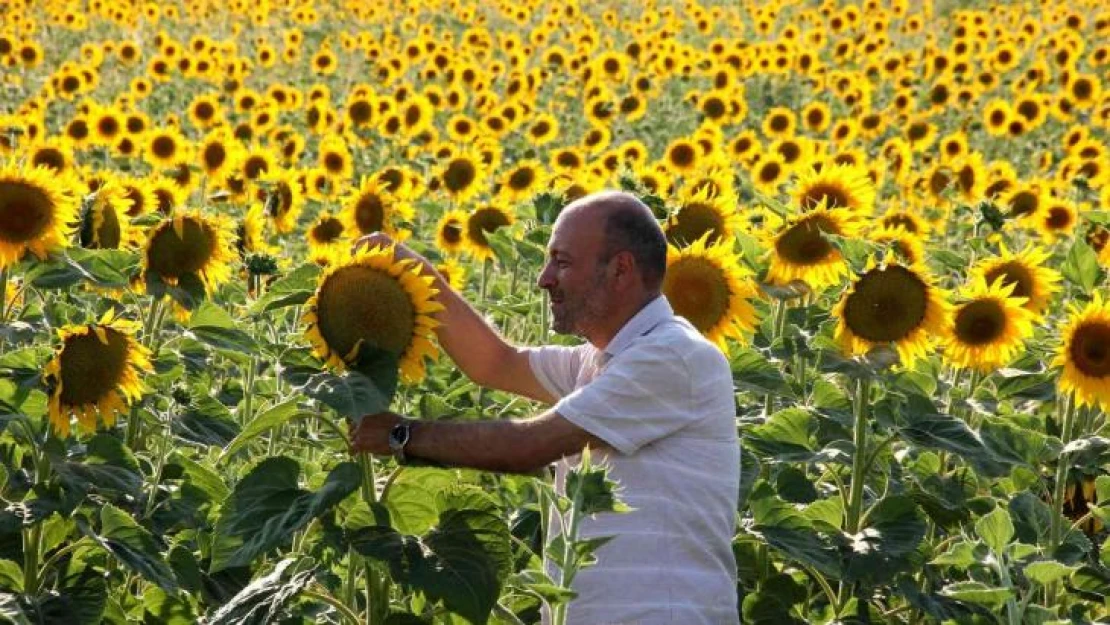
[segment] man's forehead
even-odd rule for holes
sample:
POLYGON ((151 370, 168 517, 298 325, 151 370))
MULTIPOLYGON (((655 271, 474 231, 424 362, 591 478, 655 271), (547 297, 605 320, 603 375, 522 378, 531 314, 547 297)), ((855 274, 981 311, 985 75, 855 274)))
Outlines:
POLYGON ((600 241, 603 236, 601 225, 600 213, 596 211, 584 211, 579 207, 571 207, 569 211, 564 209, 556 221, 547 247, 551 252, 572 253, 595 247, 600 241))

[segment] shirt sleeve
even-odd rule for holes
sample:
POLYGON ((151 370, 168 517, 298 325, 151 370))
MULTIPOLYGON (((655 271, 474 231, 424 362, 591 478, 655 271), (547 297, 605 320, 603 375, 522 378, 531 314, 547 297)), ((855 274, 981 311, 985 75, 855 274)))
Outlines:
POLYGON ((646 342, 629 348, 614 358, 593 381, 562 398, 554 408, 555 412, 602 440, 624 454, 630 454, 647 444, 673 433, 700 418, 693 408, 690 369, 684 357, 674 347, 659 343, 646 342))
POLYGON ((534 375, 543 387, 558 400, 574 391, 583 361, 583 351, 581 346, 551 346, 528 348, 529 363, 534 375))

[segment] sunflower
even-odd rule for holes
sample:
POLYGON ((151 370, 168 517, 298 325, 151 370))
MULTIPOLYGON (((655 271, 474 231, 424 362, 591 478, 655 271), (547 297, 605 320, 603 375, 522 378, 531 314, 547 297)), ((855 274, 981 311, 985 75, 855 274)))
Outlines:
POLYGON ((669 245, 666 272, 662 290, 678 315, 684 317, 704 335, 727 353, 726 339, 730 337, 740 340, 755 329, 756 313, 751 303, 757 292, 748 275, 740 266, 738 257, 732 252, 730 243, 710 245, 707 234, 683 249, 669 245))
POLYGON ((544 113, 533 117, 525 134, 526 138, 533 146, 538 147, 546 144, 554 140, 559 135, 559 124, 556 117, 548 113, 544 113))
POLYGON ((458 203, 465 202, 481 191, 485 185, 486 167, 482 160, 480 155, 473 150, 464 150, 455 154, 443 164, 438 177, 442 183, 441 188, 458 203))
POLYGON ((686 246, 704 237, 708 237, 708 244, 714 244, 724 241, 731 241, 733 236, 741 229, 741 222, 738 214, 735 196, 727 195, 712 195, 707 187, 695 193, 688 193, 679 199, 677 208, 669 217, 664 227, 666 236, 671 245, 686 246))
POLYGON ((229 170, 237 167, 243 153, 242 147, 225 127, 213 131, 204 137, 197 150, 199 163, 207 176, 213 180, 218 180, 229 170))
POLYGON ((74 157, 72 148, 66 140, 57 138, 49 138, 35 143, 28 148, 28 163, 33 167, 44 167, 52 170, 57 174, 64 174, 73 170, 76 162, 74 157))
POLYGON ((113 180, 101 185, 85 202, 78 239, 81 246, 88 249, 121 249, 135 244, 135 233, 127 216, 133 202, 127 197, 126 192, 120 184, 113 180))
POLYGON ((785 285, 797 280, 803 281, 816 291, 837 284, 850 272, 848 265, 839 250, 827 235, 850 238, 858 236, 860 227, 857 217, 849 212, 841 210, 830 210, 820 204, 814 209, 796 216, 776 231, 769 231, 765 241, 769 262, 766 280, 773 284, 785 285))
POLYGON ((443 253, 451 255, 458 254, 466 247, 465 232, 468 216, 465 211, 456 209, 446 212, 440 219, 436 228, 436 245, 443 253))
POLYGON ((925 262, 924 244, 920 238, 910 233, 905 228, 889 228, 881 227, 871 231, 867 238, 872 242, 884 247, 890 248, 898 259, 909 265, 917 265, 925 262))
POLYGON ((111 146, 124 131, 124 123, 119 112, 112 107, 98 107, 91 115, 91 125, 93 132, 93 139, 98 145, 111 146))
POLYGON ((260 177, 258 185, 255 192, 256 198, 265 208, 267 216, 272 219, 277 232, 282 234, 290 232, 294 229, 297 218, 303 209, 304 201, 300 185, 293 173, 280 170, 274 170, 260 177))
POLYGON ((334 183, 345 183, 350 180, 354 172, 353 157, 345 140, 338 135, 329 135, 320 142, 319 151, 318 165, 334 183))
POLYGON ((698 169, 700 153, 696 144, 688 139, 680 138, 674 140, 667 146, 664 157, 664 162, 671 173, 677 176, 690 173, 698 169))
POLYGON ((1096 291, 1092 300, 1082 309, 1073 304, 1069 304, 1069 318, 1061 333, 1061 344, 1051 365, 1063 368, 1057 383, 1060 390, 1066 393, 1073 393, 1078 405, 1096 406, 1103 410, 1110 408, 1110 306, 1108 302, 1104 302, 1100 293, 1096 291))
POLYGON ((186 138, 175 128, 171 126, 165 126, 160 128, 149 130, 144 141, 144 157, 153 168, 167 168, 171 167, 182 158, 188 156, 190 144, 186 138))
POLYGON ((332 259, 338 257, 346 246, 347 237, 345 235, 346 228, 342 220, 332 215, 327 211, 323 211, 306 232, 310 255, 313 262, 322 265, 331 264, 332 259))
POLYGON ((809 165, 801 167, 794 184, 791 195, 795 204, 804 211, 823 204, 829 209, 845 209, 861 216, 867 216, 873 212, 875 199, 875 187, 864 166, 838 165, 824 166, 818 170, 809 165))
POLYGON ((385 190, 385 185, 375 177, 364 176, 359 187, 346 198, 343 211, 340 217, 347 231, 354 237, 381 231, 393 236, 398 233, 395 222, 398 218, 407 220, 413 218, 413 207, 407 202, 402 200, 395 195, 385 190))
POLYGON ((488 203, 474 210, 467 215, 465 227, 466 250, 477 259, 481 261, 494 259, 494 252, 488 241, 487 236, 499 229, 512 225, 516 220, 509 209, 496 203, 488 203))
POLYGON ((963 302, 955 307, 949 322, 949 328, 943 339, 943 358, 953 366, 974 369, 985 374, 1006 366, 1018 356, 1024 345, 1024 341, 1032 335, 1035 315, 1023 306, 1025 299, 1013 296, 1014 284, 1006 285, 999 279, 989 285, 980 278, 972 281, 961 292, 963 302))
POLYGON ((212 94, 206 94, 195 97, 192 101, 187 111, 189 119, 194 126, 199 129, 207 129, 220 124, 223 119, 221 107, 217 96, 212 94))
POLYGON ((762 130, 764 135, 768 138, 776 138, 793 136, 796 130, 797 124, 797 119, 795 113, 789 109, 782 107, 773 107, 765 114, 762 124, 762 130))
POLYGON ((758 191, 767 195, 776 195, 781 184, 787 177, 789 170, 782 156, 775 152, 768 151, 763 153, 750 167, 749 172, 753 184, 758 191))
POLYGON ((915 236, 921 239, 926 239, 931 229, 927 221, 916 213, 905 209, 899 210, 889 210, 879 218, 878 224, 883 228, 888 229, 902 229, 915 236))
POLYGON ((28 250, 42 260, 50 252, 65 247, 70 239, 78 217, 79 201, 66 178, 59 178, 53 171, 43 167, 18 167, 14 165, 0 165, 0 269, 18 262, 28 250))
POLYGON ((235 235, 230 221, 223 217, 204 216, 194 212, 176 214, 151 228, 142 256, 144 277, 152 275, 169 284, 175 284, 182 278, 197 278, 204 284, 206 291, 211 292, 215 287, 228 279, 231 274, 230 262, 233 258, 235 235))
POLYGON ((436 265, 436 270, 450 287, 456 291, 462 291, 466 286, 468 274, 465 266, 459 263, 456 258, 448 258, 441 263, 436 265))
POLYGON ((260 203, 256 203, 249 208, 236 226, 236 249, 240 258, 244 258, 251 253, 267 254, 273 256, 279 252, 279 248, 268 243, 265 231, 267 220, 264 205, 260 203))
POLYGON ((76 414, 81 431, 90 432, 95 430, 99 418, 108 426, 114 424, 117 412, 122 412, 130 403, 139 399, 144 389, 142 376, 153 371, 150 351, 133 338, 139 324, 135 322, 114 318, 113 309, 109 309, 97 323, 80 326, 67 325, 59 331, 62 344, 44 370, 44 380, 49 390, 49 419, 55 431, 62 436, 69 436, 71 417, 76 414))
POLYGON ((973 269, 972 276, 981 278, 988 283, 993 283, 997 278, 1002 278, 1005 285, 1015 284, 1013 296, 1026 298, 1025 307, 1038 315, 1044 311, 1059 288, 1061 274, 1045 265, 1052 254, 1038 247, 1030 246, 1017 253, 1011 253, 1003 243, 998 257, 984 260, 973 269))
POLYGON ((508 202, 524 201, 529 199, 541 188, 546 184, 546 175, 539 161, 532 159, 519 162, 502 176, 501 180, 500 195, 508 202))
POLYGON ((949 328, 950 306, 943 291, 934 285, 931 278, 921 269, 896 263, 889 258, 878 266, 872 257, 863 273, 857 276, 834 308, 833 315, 839 320, 833 336, 845 352, 852 356, 864 353, 875 347, 892 344, 898 353, 902 365, 909 369, 917 359, 925 356, 933 339, 944 339, 949 328))
POLYGON ((117 181, 123 197, 129 203, 125 216, 132 218, 145 214, 153 210, 158 202, 153 185, 144 178, 121 177, 117 181))
POLYGON ((432 315, 444 308, 435 299, 434 278, 420 275, 419 270, 408 261, 393 261, 393 247, 364 249, 344 262, 335 264, 322 276, 315 294, 308 300, 302 322, 306 324, 305 333, 317 356, 336 369, 357 369, 360 353, 364 346, 392 353, 399 359, 402 378, 410 382, 417 382, 424 377, 424 357, 435 357, 437 351, 431 339, 437 322, 432 315))
POLYGON ((1078 222, 1080 211, 1073 202, 1053 198, 1047 205, 1041 213, 1039 219, 1035 222, 1035 226, 1047 243, 1054 243, 1058 237, 1066 237, 1073 232, 1078 222))

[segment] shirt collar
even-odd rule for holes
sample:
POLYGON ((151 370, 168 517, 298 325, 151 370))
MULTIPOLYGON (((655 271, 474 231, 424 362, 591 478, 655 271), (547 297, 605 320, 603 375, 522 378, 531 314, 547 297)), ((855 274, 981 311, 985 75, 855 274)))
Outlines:
POLYGON ((608 344, 604 351, 606 361, 616 356, 630 345, 633 340, 648 333, 660 323, 674 316, 673 310, 665 296, 660 295, 645 306, 629 320, 622 327, 608 344))

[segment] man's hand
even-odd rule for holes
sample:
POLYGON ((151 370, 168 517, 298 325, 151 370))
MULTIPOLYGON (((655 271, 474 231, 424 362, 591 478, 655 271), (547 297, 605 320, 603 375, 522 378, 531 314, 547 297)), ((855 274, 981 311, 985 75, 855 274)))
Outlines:
POLYGON ((351 431, 351 448, 353 452, 363 452, 375 455, 391 455, 392 451, 389 446, 389 434, 391 429, 403 419, 400 415, 390 412, 383 412, 364 416, 357 427, 351 431))
POLYGON ((429 276, 438 276, 438 273, 430 261, 402 243, 396 242, 387 234, 380 232, 376 232, 360 237, 354 244, 351 250, 356 252, 362 248, 369 247, 385 248, 394 245, 394 260, 410 260, 415 262, 423 274, 429 276))

